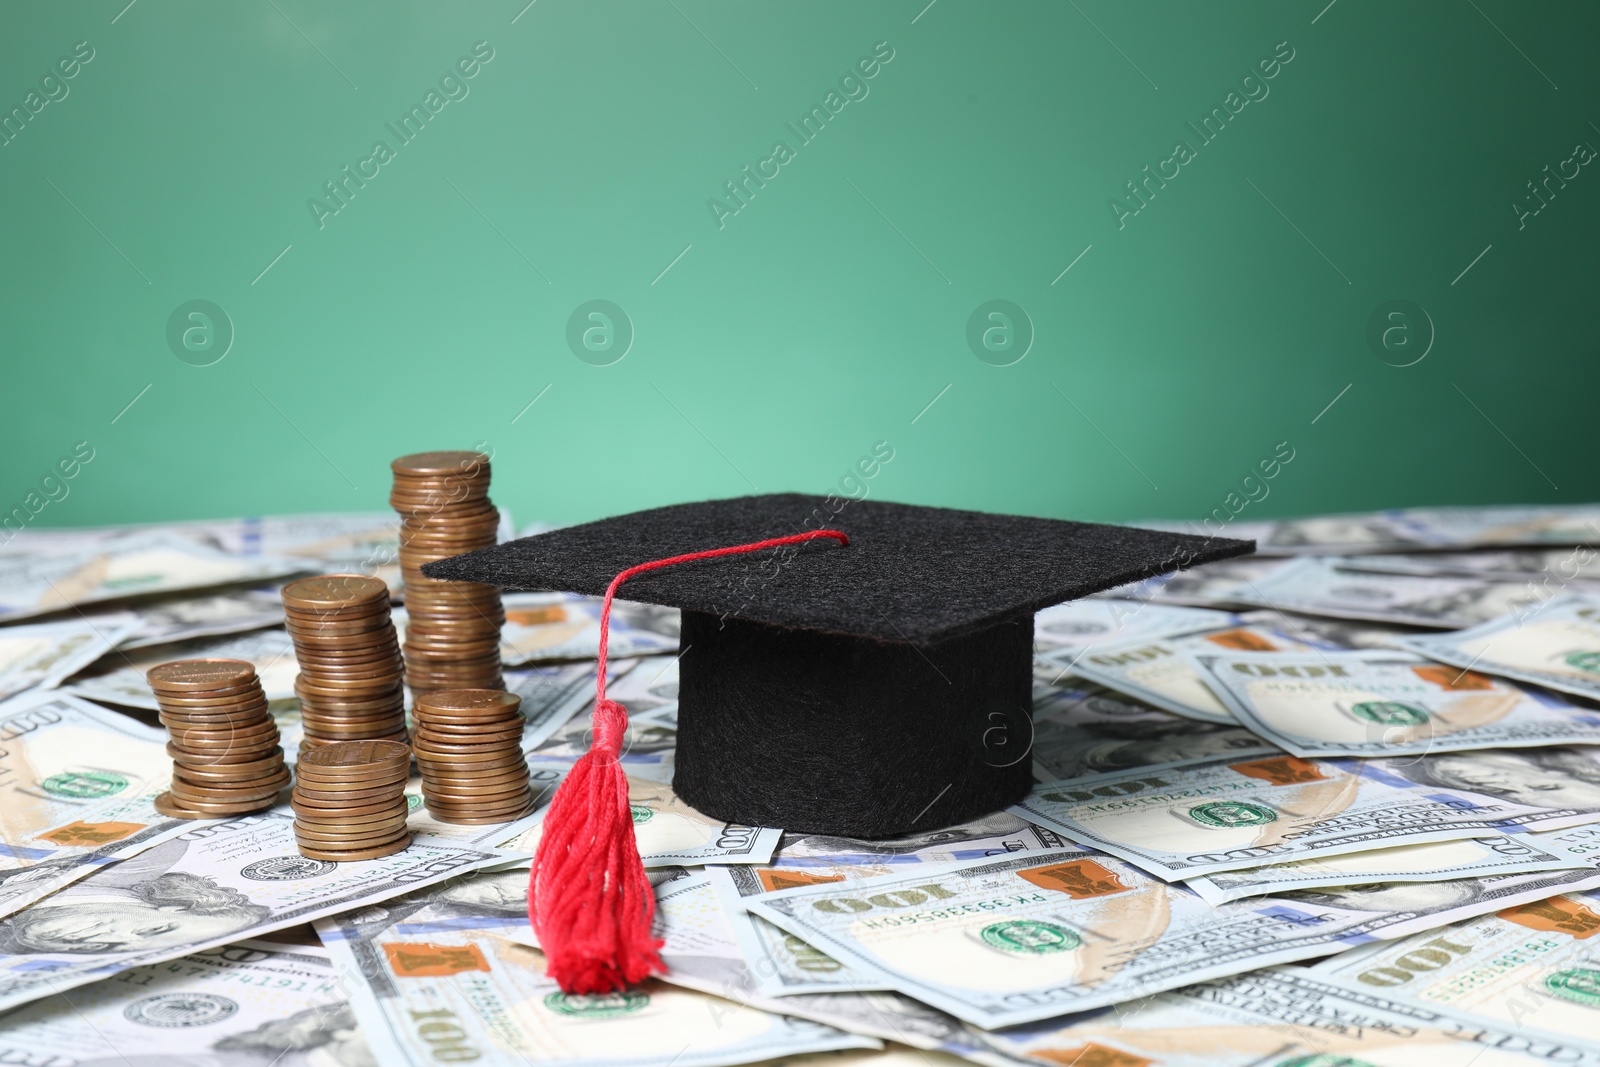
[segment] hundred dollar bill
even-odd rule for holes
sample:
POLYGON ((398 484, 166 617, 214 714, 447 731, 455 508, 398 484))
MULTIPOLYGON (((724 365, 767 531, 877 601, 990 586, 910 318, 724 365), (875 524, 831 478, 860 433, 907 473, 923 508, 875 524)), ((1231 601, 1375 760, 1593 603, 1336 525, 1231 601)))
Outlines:
POLYGON ((1343 980, 1355 988, 1424 1007, 1462 1012, 1523 1036, 1574 1045, 1600 1055, 1600 937, 1600 891, 1560 895, 1481 916, 1453 926, 1325 960, 1315 966, 1316 974, 1343 980))
POLYGON ((1127 1004, 992 1034, 994 1044, 1036 1063, 1102 1067, 1515 1067, 1549 1064, 1593 1065, 1597 1061, 1585 1044, 1570 1040, 1530 1040, 1516 1028, 1439 1005, 1419 1005, 1395 996, 1393 990, 1371 989, 1298 968, 1282 967, 1191 985, 1127 1004))
POLYGON ((1453 750, 1572 744, 1600 744, 1600 712, 1577 706, 1555 694, 1526 688, 1406 653, 1363 650, 1350 652, 1274 653, 1197 651, 1189 654, 1190 664, 1240 723, 1286 751, 1301 756, 1393 756, 1453 750))
POLYGON ((157 963, 339 912, 365 907, 468 871, 516 858, 492 849, 417 836, 403 851, 380 859, 337 863, 307 859, 299 854, 290 816, 277 812, 188 826, 187 831, 130 859, 99 870, 54 895, 0 921, 0 1010, 92 982, 136 966, 157 963))
POLYGON ((1269 626, 1309 645, 1346 650, 1364 648, 1391 650, 1395 647, 1395 639, 1427 631, 1416 627, 1288 612, 1272 609, 1257 609, 1240 614, 1242 622, 1269 626))
POLYGON ((1398 642, 1401 646, 1442 662, 1476 669, 1600 700, 1600 596, 1565 594, 1529 611, 1515 612, 1458 632, 1415 636, 1398 642))
POLYGON ((106 660, 107 670, 80 676, 64 686, 65 691, 96 700, 155 711, 160 707, 146 680, 146 672, 156 665, 174 660, 194 658, 222 658, 246 660, 254 664, 268 700, 286 700, 294 697, 293 683, 298 670, 291 638, 283 630, 262 630, 220 638, 206 638, 121 652, 106 660))
MULTIPOLYGON (((629 777, 629 797, 636 842, 646 868, 709 864, 749 864, 769 862, 782 835, 782 829, 744 826, 713 819, 685 804, 666 784, 629 777)), ((493 844, 499 850, 531 857, 537 850, 542 834, 542 810, 529 827, 494 838, 493 844)), ((552 797, 559 780, 547 772, 565 773, 565 765, 536 755, 529 760, 537 784, 547 797, 552 797)))
POLYGON ((1035 614, 1034 633, 1036 655, 1049 656, 1065 664, 1084 651, 1109 643, 1121 643, 1135 638, 1183 632, 1226 625, 1232 618, 1227 612, 1118 599, 1086 598, 1046 608, 1035 614))
MULTIPOLYGON (((1460 507, 1393 509, 1379 512, 1327 515, 1229 525, 1227 535, 1255 539, 1259 555, 1316 553, 1335 554, 1484 547, 1586 544, 1600 542, 1600 505, 1576 505, 1460 507)), ((1196 533, 1193 524, 1166 521, 1135 524, 1150 528, 1196 533)))
MULTIPOLYGON (((1341 561, 1343 566, 1357 570, 1406 574, 1475 576, 1508 580, 1550 579, 1563 584, 1575 580, 1600 580, 1600 553, 1588 546, 1577 545, 1569 548, 1513 549, 1495 551, 1439 552, 1353 556, 1341 561)), ((1600 530, 1595 538, 1600 541, 1600 530)))
POLYGON ((991 1035, 945 1013, 896 992, 834 992, 771 997, 758 992, 755 974, 735 944, 726 909, 720 906, 708 873, 682 871, 656 885, 657 935, 663 939, 662 958, 667 968, 665 981, 775 1013, 806 1018, 858 1034, 894 1042, 921 1050, 903 1067, 956 1067, 943 1057, 952 1056, 993 1067, 1035 1067, 1038 1061, 1004 1050, 996 1035, 991 1035))
POLYGON ((1592 867, 1552 844, 1548 849, 1537 842, 1541 834, 1524 834, 1517 837, 1497 836, 1382 848, 1316 859, 1273 864, 1188 878, 1184 883, 1212 905, 1247 897, 1311 890, 1321 887, 1366 885, 1395 882, 1441 881, 1592 867))
POLYGON ((61 555, 11 555, 0 557, 0 620, 8 621, 116 598, 169 592, 285 576, 304 569, 304 563, 270 557, 241 558, 216 551, 189 539, 168 533, 145 533, 108 541, 99 546, 61 555))
POLYGON ((1233 715, 1208 686, 1206 680, 1187 657, 1192 652, 1232 650, 1274 653, 1303 650, 1317 646, 1269 625, 1251 624, 1224 626, 1191 633, 1138 639, 1093 648, 1072 663, 1072 673, 1129 695, 1170 712, 1200 721, 1237 725, 1233 715))
POLYGON ((1110 857, 1078 850, 1057 850, 773 892, 745 899, 746 907, 866 976, 876 976, 898 991, 988 1030, 1113 1004, 1188 984, 1321 955, 1375 938, 1397 937, 1544 896, 1600 884, 1600 872, 1568 871, 1441 883, 1392 883, 1359 891, 1315 891, 1210 905, 1186 889, 1154 879, 1110 857))
MULTIPOLYGON (((574 659, 592 659, 597 656, 601 598, 564 593, 516 593, 504 595, 506 623, 502 631, 502 658, 507 665, 574 659)), ((617 657, 677 653, 679 646, 679 611, 635 602, 615 601, 611 611, 608 652, 617 657)))
POLYGON ((1527 583, 1476 578, 1369 573, 1345 569, 1336 559, 1308 556, 1296 560, 1259 579, 1243 583, 1233 596, 1240 602, 1268 608, 1337 617, 1445 629, 1466 628, 1545 598, 1550 594, 1527 583))
POLYGON ((164 732, 67 695, 43 690, 0 703, 0 917, 15 912, 117 860, 132 856, 186 831, 192 824, 158 814, 152 800, 167 788, 171 765, 164 732))
MULTIPOLYGON (((620 761, 626 773, 635 778, 670 784, 673 775, 676 740, 675 714, 676 704, 672 703, 672 723, 648 712, 664 710, 653 679, 662 669, 656 659, 615 661, 616 668, 608 673, 608 696, 629 709, 629 726, 624 739, 620 761), (636 705, 645 711, 645 715, 634 715, 636 705)), ((546 730, 535 742, 524 741, 525 749, 543 760, 575 760, 590 748, 591 718, 594 690, 594 665, 586 663, 537 668, 544 671, 570 671, 584 680, 574 691, 572 712, 565 712, 560 723, 546 730)))
MULTIPOLYGON (((1516 751, 1442 753, 1402 764, 1395 761, 1308 759, 1287 755, 1240 759, 1228 756, 1043 784, 1010 811, 1076 841, 1107 851, 1168 880, 1377 848, 1483 836, 1514 825, 1553 829, 1570 821, 1600 821, 1600 808, 1562 804, 1580 798, 1556 792, 1547 803, 1532 803, 1549 774, 1571 773, 1565 767, 1548 773, 1516 751)), ((1600 787, 1585 786, 1581 799, 1600 802, 1600 787)), ((1579 750, 1542 749, 1529 752, 1574 756, 1579 750)), ((1600 773, 1600 766, 1583 755, 1589 767, 1600 773)))
POLYGON ((823 1025, 771 1013, 652 980, 623 992, 604 995, 565 994, 545 975, 543 954, 517 942, 526 925, 525 873, 503 872, 466 877, 359 912, 326 918, 316 923, 378 1063, 400 1066, 472 1061, 489 1067, 554 1061, 591 1067, 713 1067, 829 1049, 875 1047, 876 1043, 823 1025))
POLYGON ((1035 691, 1031 753, 1036 780, 1051 781, 1217 755, 1270 755, 1278 751, 1241 726, 1207 722, 1175 715, 1093 682, 1069 676, 1058 685, 1035 691))
POLYGON ((0 1022, 0 1063, 47 1065, 51 1067, 129 1067, 133 1064, 161 1064, 167 1067, 217 1067, 228 1064, 286 1067, 375 1067, 324 948, 249 940, 160 963, 135 967, 68 993, 50 995, 10 1012, 0 1022))
POLYGON ((743 908, 743 899, 779 889, 885 874, 919 865, 931 870, 936 865, 1021 852, 1064 847, 1068 843, 1053 832, 1001 811, 963 824, 931 832, 883 840, 869 841, 817 835, 784 835, 769 865, 708 868, 736 940, 757 979, 757 990, 771 996, 881 988, 872 978, 853 973, 849 968, 743 908))
MULTIPOLYGON (((228 591, 198 596, 184 596, 138 601, 131 610, 137 619, 137 629, 119 644, 121 648, 129 649, 251 631, 281 625, 284 615, 279 592, 271 587, 228 591)), ((99 615, 90 615, 98 623, 99 615)))
POLYGON ((78 618, 27 625, 0 627, 0 701, 34 687, 53 688, 69 676, 99 659, 136 631, 139 622, 130 614, 120 613, 92 619, 78 618))
MULTIPOLYGON (((1226 609, 1244 604, 1232 595, 1247 582, 1261 579, 1286 565, 1283 560, 1246 558, 1218 561, 1120 586, 1093 596, 1101 598, 1118 598, 1143 603, 1172 604, 1226 609)), ((1249 537, 1248 533, 1241 532, 1239 536, 1249 537)))
MULTIPOLYGON (((596 670, 593 664, 572 664, 550 665, 505 672, 507 690, 521 698, 520 712, 525 722, 522 745, 525 752, 535 751, 568 725, 577 714, 594 701, 596 670)), ((618 660, 614 669, 608 669, 608 685, 613 674, 622 675, 631 668, 632 660, 618 660)))

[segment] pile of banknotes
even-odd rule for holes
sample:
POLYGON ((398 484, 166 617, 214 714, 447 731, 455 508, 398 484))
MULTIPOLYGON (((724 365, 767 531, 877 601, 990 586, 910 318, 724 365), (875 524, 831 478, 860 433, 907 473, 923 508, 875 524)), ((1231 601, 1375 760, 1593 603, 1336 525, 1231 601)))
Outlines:
POLYGON ((1286 520, 1221 531, 1259 539, 1262 554, 1149 580, 1038 614, 1031 731, 1012 742, 1037 784, 1017 806, 965 824, 874 842, 722 823, 687 807, 671 790, 677 723, 677 613, 624 603, 612 615, 609 695, 631 711, 625 754, 636 837, 655 891, 665 974, 606 996, 566 995, 549 978, 527 914, 527 877, 548 801, 587 744, 599 615, 593 599, 561 594, 507 594, 502 656, 525 717, 523 741, 539 810, 510 824, 460 826, 432 820, 410 782, 412 845, 380 860, 333 864, 299 855, 288 809, 206 822, 166 819, 153 806, 171 771, 144 671, 166 660, 212 655, 253 661, 290 754, 302 729, 277 587, 298 574, 353 570, 386 578, 400 601, 392 516, 339 514, 89 530, 30 529, 0 549, 0 1064, 281 1067, 563 1063, 602 1067, 713 1067, 775 1060, 807 1067, 938 1067, 958 1063, 1115 1067, 1600 1064, 1600 558, 1600 506, 1420 510, 1286 520))

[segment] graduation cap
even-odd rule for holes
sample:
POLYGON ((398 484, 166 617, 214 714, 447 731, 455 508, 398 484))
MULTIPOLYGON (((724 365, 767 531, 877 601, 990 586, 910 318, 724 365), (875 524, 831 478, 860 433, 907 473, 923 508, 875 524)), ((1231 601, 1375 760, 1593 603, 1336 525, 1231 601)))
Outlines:
MULTIPOLYGON (((1177 569, 1249 553, 1254 543, 1141 529, 869 501, 847 501, 836 511, 803 494, 775 494, 669 506, 557 530, 424 565, 427 578, 487 583, 515 590, 557 590, 608 596, 627 580, 626 598, 682 609, 678 734, 673 790, 690 805, 727 823, 854 837, 882 837, 955 824, 1015 803, 1030 789, 1033 614, 1044 607, 1177 569)), ((543 873, 546 843, 568 819, 600 819, 597 796, 574 769, 548 816, 534 886, 559 887, 568 920, 552 921, 553 901, 542 899, 535 925, 549 952, 555 925, 594 923, 564 891, 587 876, 583 857, 610 840, 601 832, 543 873)), ((594 992, 643 977, 638 963, 564 968, 552 953, 550 972, 568 991, 594 992)), ((625 712, 604 707, 604 617, 594 748, 615 761, 626 725, 625 712)))

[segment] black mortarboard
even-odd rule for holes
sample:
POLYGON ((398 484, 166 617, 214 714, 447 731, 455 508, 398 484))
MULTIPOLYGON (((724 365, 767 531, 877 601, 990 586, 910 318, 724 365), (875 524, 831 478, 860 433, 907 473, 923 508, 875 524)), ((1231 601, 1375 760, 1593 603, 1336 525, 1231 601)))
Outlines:
POLYGON ((1249 553, 1254 543, 1140 529, 869 501, 845 501, 836 513, 812 495, 776 494, 669 506, 557 530, 424 565, 426 576, 526 590, 558 590, 600 595, 621 571, 647 561, 827 528, 847 533, 850 543, 808 542, 743 557, 698 560, 638 575, 619 594, 627 599, 682 608, 679 733, 673 788, 701 812, 732 823, 856 837, 882 837, 957 823, 1017 802, 1030 788, 1032 621, 1043 607, 1172 570, 1249 553))

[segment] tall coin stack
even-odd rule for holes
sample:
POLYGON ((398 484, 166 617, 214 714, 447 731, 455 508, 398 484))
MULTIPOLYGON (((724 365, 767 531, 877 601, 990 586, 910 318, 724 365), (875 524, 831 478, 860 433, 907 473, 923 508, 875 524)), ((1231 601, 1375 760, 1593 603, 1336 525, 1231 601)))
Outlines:
POLYGON ((520 698, 512 693, 481 689, 451 689, 417 695, 414 705, 415 728, 413 749, 421 776, 423 797, 430 813, 441 822, 472 824, 506 822, 519 818, 531 810, 529 770, 521 745, 524 724, 520 712, 520 698))
POLYGON ((407 741, 404 708, 404 667, 390 612, 389 592, 383 580, 361 575, 329 575, 293 581, 282 589, 286 626, 292 638, 300 671, 294 689, 300 700, 304 730, 303 751, 337 742, 373 739, 407 741))
POLYGON ((488 456, 475 451, 442 451, 406 455, 390 463, 395 478, 389 502, 402 516, 399 553, 408 619, 405 641, 406 682, 415 694, 454 688, 503 689, 498 637, 505 618, 498 588, 477 583, 438 581, 421 575, 423 564, 495 544, 499 517, 488 497, 490 469, 488 456))
POLYGON ((406 823, 409 806, 404 792, 410 769, 410 750, 406 744, 388 741, 350 741, 324 745, 304 753, 296 765, 296 784, 290 801, 295 815, 294 826, 300 855, 313 859, 338 862, 376 859, 404 849, 411 842, 406 823))
POLYGON ((158 700, 160 720, 172 734, 167 749, 174 761, 170 790, 155 798, 154 805, 161 814, 177 818, 215 818, 253 813, 271 807, 290 779, 279 743, 279 730, 270 715, 262 686, 251 662, 227 659, 199 659, 164 663, 149 670, 146 677, 158 700))

